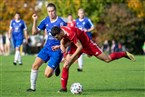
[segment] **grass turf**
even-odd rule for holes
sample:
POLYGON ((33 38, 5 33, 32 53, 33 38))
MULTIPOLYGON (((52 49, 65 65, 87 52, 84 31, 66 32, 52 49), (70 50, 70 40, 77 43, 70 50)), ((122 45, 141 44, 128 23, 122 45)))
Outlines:
MULTIPOLYGON (((23 56, 23 65, 21 66, 17 65, 15 66, 11 63, 13 63, 13 55, 9 56, 0 56, 1 60, 0 65, 0 97, 145 97, 145 56, 136 56, 136 62, 131 62, 131 61, 124 58, 108 63, 103 62, 95 58, 96 57, 89 58, 85 56, 84 59, 84 65, 83 72, 77 72, 77 68, 78 66, 77 64, 73 64, 70 69, 70 72, 68 84, 68 92, 66 93, 57 93, 61 86, 60 81, 60 77, 61 76, 57 77, 54 76, 49 79, 45 78, 44 75, 44 71, 47 64, 43 64, 39 71, 38 77, 37 84, 36 92, 26 92, 26 89, 30 87, 30 74, 31 66, 35 58, 35 56, 23 56), (70 85, 75 82, 80 82, 83 86, 84 92, 80 95, 74 95, 69 91, 70 85)), ((63 64, 61 62, 61 68, 63 64)))

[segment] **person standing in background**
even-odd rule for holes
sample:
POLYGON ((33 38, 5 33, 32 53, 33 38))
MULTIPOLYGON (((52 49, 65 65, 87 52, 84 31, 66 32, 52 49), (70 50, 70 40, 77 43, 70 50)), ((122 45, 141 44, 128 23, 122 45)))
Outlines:
POLYGON ((9 39, 12 37, 13 44, 15 49, 15 53, 14 60, 13 64, 16 65, 18 61, 19 66, 20 65, 22 65, 22 61, 20 51, 20 47, 23 43, 23 39, 25 38, 26 40, 26 44, 28 40, 27 35, 27 27, 25 23, 21 18, 21 15, 18 11, 17 13, 16 11, 15 16, 13 20, 11 20, 10 25, 9 32, 8 30, 9 35, 9 39))
MULTIPOLYGON (((84 9, 80 8, 78 11, 78 17, 80 18, 76 19, 76 27, 85 32, 92 41, 92 35, 91 31, 94 30, 94 26, 91 20, 87 17, 85 17, 85 13, 84 9)), ((79 66, 77 70, 80 72, 83 71, 83 53, 78 59, 78 66, 79 66)))
POLYGON ((142 47, 143 53, 145 56, 145 40, 144 43, 142 47))
POLYGON ((73 18, 72 14, 69 14, 67 18, 68 18, 67 26, 71 27, 75 27, 76 26, 76 22, 73 18))
POLYGON ((8 37, 8 32, 5 33, 6 38, 6 42, 4 46, 5 48, 5 55, 9 55, 10 53, 10 49, 11 45, 10 47, 10 41, 8 37))

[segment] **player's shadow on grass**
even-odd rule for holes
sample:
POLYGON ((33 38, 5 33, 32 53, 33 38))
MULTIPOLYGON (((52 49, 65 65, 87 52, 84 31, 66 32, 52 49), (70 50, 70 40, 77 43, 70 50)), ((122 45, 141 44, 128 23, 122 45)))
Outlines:
POLYGON ((84 91, 93 92, 108 92, 117 91, 115 92, 124 91, 145 91, 145 89, 135 88, 128 88, 124 89, 88 89, 84 91))

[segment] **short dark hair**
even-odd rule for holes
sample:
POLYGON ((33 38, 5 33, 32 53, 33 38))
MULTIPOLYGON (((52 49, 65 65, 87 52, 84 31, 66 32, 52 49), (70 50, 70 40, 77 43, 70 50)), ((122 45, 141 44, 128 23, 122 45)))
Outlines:
POLYGON ((20 16, 20 12, 15 12, 15 14, 19 14, 20 16))
POLYGON ((69 12, 68 16, 72 16, 71 12, 70 14, 69 12))
POLYGON ((55 4, 51 3, 50 3, 46 6, 49 7, 54 7, 54 10, 56 10, 56 8, 55 4))
POLYGON ((61 32, 61 29, 59 27, 55 26, 51 29, 51 35, 54 36, 55 36, 61 32))

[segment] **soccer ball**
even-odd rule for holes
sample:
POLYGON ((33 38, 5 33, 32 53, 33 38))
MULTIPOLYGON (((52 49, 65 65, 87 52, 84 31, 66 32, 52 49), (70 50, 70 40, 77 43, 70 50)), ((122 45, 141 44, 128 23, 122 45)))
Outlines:
POLYGON ((71 93, 75 94, 79 94, 82 93, 83 89, 82 85, 79 83, 73 83, 70 88, 71 93))

